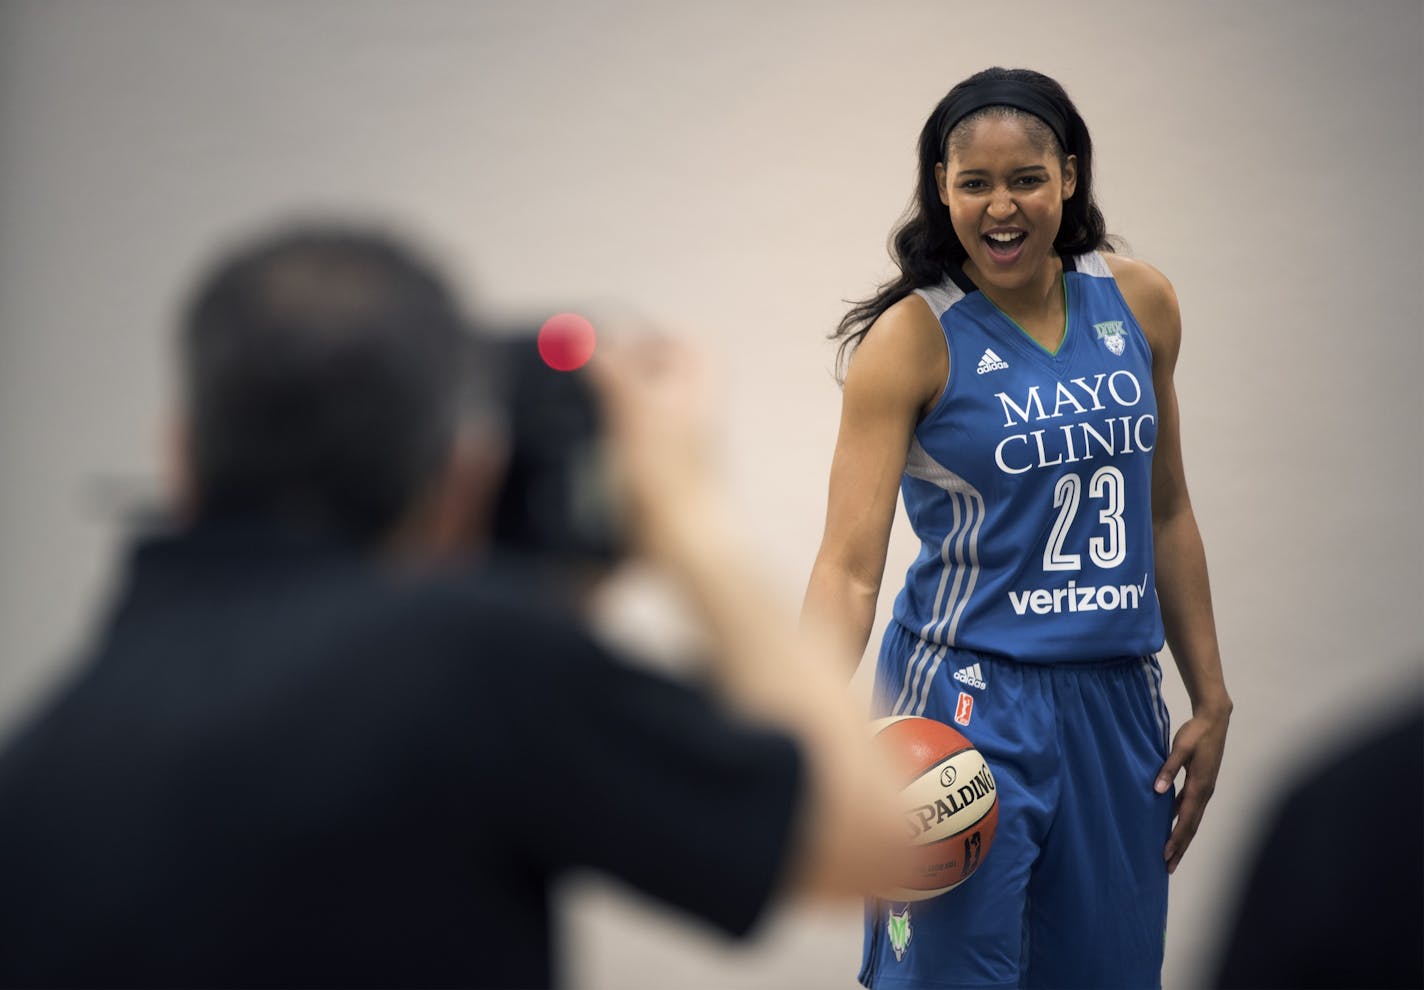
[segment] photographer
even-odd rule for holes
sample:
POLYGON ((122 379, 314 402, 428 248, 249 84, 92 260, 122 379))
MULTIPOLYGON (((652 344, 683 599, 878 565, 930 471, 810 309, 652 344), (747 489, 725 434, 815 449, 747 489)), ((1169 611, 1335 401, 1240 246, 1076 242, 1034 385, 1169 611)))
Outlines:
POLYGON ((680 581, 709 628, 718 699, 618 663, 534 587, 496 571, 473 575, 437 564, 473 538, 475 493, 491 484, 456 441, 460 315, 441 281, 399 244, 366 232, 319 227, 280 234, 244 246, 203 280, 185 318, 180 346, 185 428, 174 448, 173 528, 137 540, 108 618, 77 675, 0 754, 0 983, 7 985, 408 985, 543 986, 554 982, 548 902, 551 880, 573 866, 602 869, 733 934, 747 931, 776 892, 857 895, 899 869, 899 828, 864 747, 863 728, 834 678, 749 566, 701 451, 694 364, 670 344, 606 348, 593 366, 634 546, 680 581))

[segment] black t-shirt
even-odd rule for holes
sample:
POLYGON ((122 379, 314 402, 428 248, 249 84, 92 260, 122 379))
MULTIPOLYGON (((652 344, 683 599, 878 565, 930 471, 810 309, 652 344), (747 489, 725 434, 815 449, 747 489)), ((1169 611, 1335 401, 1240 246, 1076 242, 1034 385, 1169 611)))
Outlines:
POLYGON ((1300 770, 1267 820, 1229 922, 1212 986, 1223 988, 1419 988, 1424 982, 1424 773, 1424 696, 1416 686, 1404 699, 1405 709, 1300 770))
POLYGON ((733 934, 749 929, 778 881, 800 797, 800 756, 788 737, 738 721, 689 687, 619 664, 538 600, 538 590, 498 574, 435 579, 391 576, 337 545, 230 527, 146 542, 136 550, 124 592, 91 662, 0 757, 0 977, 3 984, 206 985, 428 985, 543 986, 551 982, 548 885, 563 870, 584 866, 606 871, 733 934))

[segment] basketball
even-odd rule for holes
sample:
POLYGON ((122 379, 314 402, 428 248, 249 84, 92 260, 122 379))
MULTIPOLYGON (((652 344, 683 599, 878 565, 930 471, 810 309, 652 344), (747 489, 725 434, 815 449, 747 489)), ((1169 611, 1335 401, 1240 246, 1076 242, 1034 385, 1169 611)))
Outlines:
POLYGON ((956 729, 934 720, 912 716, 893 716, 870 723, 876 746, 889 758, 891 766, 898 775, 904 818, 913 853, 914 879, 905 887, 896 887, 879 892, 883 900, 916 901, 935 897, 960 885, 978 869, 992 844, 998 818, 996 785, 990 768, 971 742, 956 729))

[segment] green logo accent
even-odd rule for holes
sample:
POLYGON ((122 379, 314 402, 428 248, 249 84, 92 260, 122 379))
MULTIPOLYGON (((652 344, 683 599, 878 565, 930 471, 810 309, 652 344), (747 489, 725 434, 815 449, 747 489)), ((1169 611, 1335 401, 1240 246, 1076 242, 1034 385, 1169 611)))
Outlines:
POLYGON ((892 911, 888 911, 888 923, 887 928, 892 947, 895 953, 897 961, 902 961, 904 955, 912 936, 912 929, 910 924, 909 905, 898 915, 892 911))
POLYGON ((1101 323, 1093 324, 1098 336, 1109 351, 1119 357, 1124 353, 1126 345, 1126 336, 1123 321, 1108 321, 1101 323))

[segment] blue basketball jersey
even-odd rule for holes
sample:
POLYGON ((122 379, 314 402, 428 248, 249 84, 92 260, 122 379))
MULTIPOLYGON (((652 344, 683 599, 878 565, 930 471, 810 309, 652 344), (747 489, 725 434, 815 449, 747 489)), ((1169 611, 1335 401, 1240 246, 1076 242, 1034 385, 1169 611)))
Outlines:
POLYGON ((1151 350, 1100 254, 1064 259, 1067 324, 1058 352, 1047 352, 960 274, 933 288, 917 290, 938 317, 949 348, 950 374, 943 396, 914 432, 902 481, 902 499, 921 547, 894 607, 894 619, 919 640, 926 657, 942 646, 1003 655, 1023 662, 1059 663, 1151 654, 1162 647, 1163 633, 1154 580, 1151 505, 1152 454, 1157 426, 1151 350))

